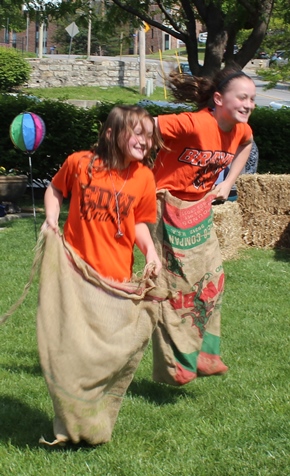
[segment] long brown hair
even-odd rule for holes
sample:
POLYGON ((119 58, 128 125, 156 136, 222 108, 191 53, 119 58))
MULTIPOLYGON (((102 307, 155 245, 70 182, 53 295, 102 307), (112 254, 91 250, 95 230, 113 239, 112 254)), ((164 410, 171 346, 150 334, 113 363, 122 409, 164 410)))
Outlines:
POLYGON ((128 137, 132 134, 137 124, 140 123, 143 131, 145 134, 144 119, 149 119, 153 125, 153 134, 151 138, 152 144, 142 162, 149 167, 153 166, 154 157, 157 150, 163 146, 163 142, 161 136, 153 118, 146 110, 136 105, 131 106, 127 105, 118 105, 112 109, 103 125, 99 134, 99 140, 91 149, 95 156, 93 160, 100 156, 106 169, 123 169, 127 149, 128 137), (110 134, 107 133, 110 129, 110 134))
POLYGON ((229 84, 234 78, 245 77, 252 81, 252 79, 236 66, 232 65, 220 70, 213 78, 192 76, 185 74, 174 72, 170 73, 168 80, 168 84, 175 99, 182 102, 189 103, 193 103, 197 105, 199 110, 205 107, 214 107, 213 100, 213 96, 216 91, 223 93, 225 92, 229 84))

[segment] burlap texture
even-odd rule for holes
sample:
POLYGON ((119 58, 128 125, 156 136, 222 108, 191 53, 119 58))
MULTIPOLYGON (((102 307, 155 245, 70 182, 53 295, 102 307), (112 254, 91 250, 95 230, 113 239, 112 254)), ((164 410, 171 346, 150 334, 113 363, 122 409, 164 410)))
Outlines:
POLYGON ((43 371, 53 403, 55 413, 54 430, 57 441, 70 440, 75 443, 84 440, 91 444, 103 443, 110 440, 123 397, 131 381, 150 338, 158 316, 159 304, 151 299, 144 301, 144 297, 151 291, 153 297, 155 286, 151 279, 145 277, 138 283, 116 283, 104 280, 80 259, 59 236, 48 230, 45 236, 44 252, 40 272, 39 306, 37 317, 37 328, 39 355, 43 371))
POLYGON ((224 275, 221 256, 218 242, 213 225, 212 194, 208 194, 205 198, 197 202, 185 202, 173 197, 168 191, 164 190, 158 193, 158 216, 157 225, 150 229, 159 255, 162 259, 163 268, 157 280, 157 287, 167 288, 174 298, 162 301, 161 306, 162 312, 153 335, 153 376, 154 380, 174 385, 182 385, 196 378, 199 373, 209 375, 224 373, 227 369, 220 359, 219 355, 220 333, 220 310, 224 284, 224 275))

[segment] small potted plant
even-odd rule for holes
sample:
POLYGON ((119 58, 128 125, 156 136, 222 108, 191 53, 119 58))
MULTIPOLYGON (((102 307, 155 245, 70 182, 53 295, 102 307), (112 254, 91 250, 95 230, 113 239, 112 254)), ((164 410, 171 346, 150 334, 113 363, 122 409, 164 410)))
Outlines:
POLYGON ((28 179, 27 175, 23 174, 16 169, 12 168, 8 170, 4 167, 0 165, 0 202, 7 212, 14 213, 19 211, 19 207, 17 206, 17 202, 24 194, 26 190, 28 179))

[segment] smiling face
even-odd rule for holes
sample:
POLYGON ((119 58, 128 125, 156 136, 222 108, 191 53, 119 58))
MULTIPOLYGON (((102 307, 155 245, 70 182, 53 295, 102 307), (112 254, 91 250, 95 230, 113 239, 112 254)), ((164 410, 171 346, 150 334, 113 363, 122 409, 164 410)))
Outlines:
POLYGON ((137 121, 136 125, 134 126, 132 132, 128 133, 127 140, 127 145, 125 154, 124 167, 128 166, 132 161, 142 161, 146 156, 149 152, 152 147, 153 129, 154 128, 153 121, 146 117, 141 121, 137 121))
POLYGON ((214 114, 221 129, 227 131, 231 130, 235 124, 248 122, 250 115, 255 107, 255 102, 256 90, 254 82, 249 77, 239 77, 231 80, 223 93, 217 92, 214 94, 215 110, 214 114))

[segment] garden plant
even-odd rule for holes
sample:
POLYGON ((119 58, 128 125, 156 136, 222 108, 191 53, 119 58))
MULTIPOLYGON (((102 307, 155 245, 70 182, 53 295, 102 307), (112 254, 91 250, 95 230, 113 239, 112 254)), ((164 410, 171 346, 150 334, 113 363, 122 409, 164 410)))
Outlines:
POLYGON ((31 68, 28 62, 13 48, 0 47, 0 91, 10 91, 23 85, 29 78, 31 68))

